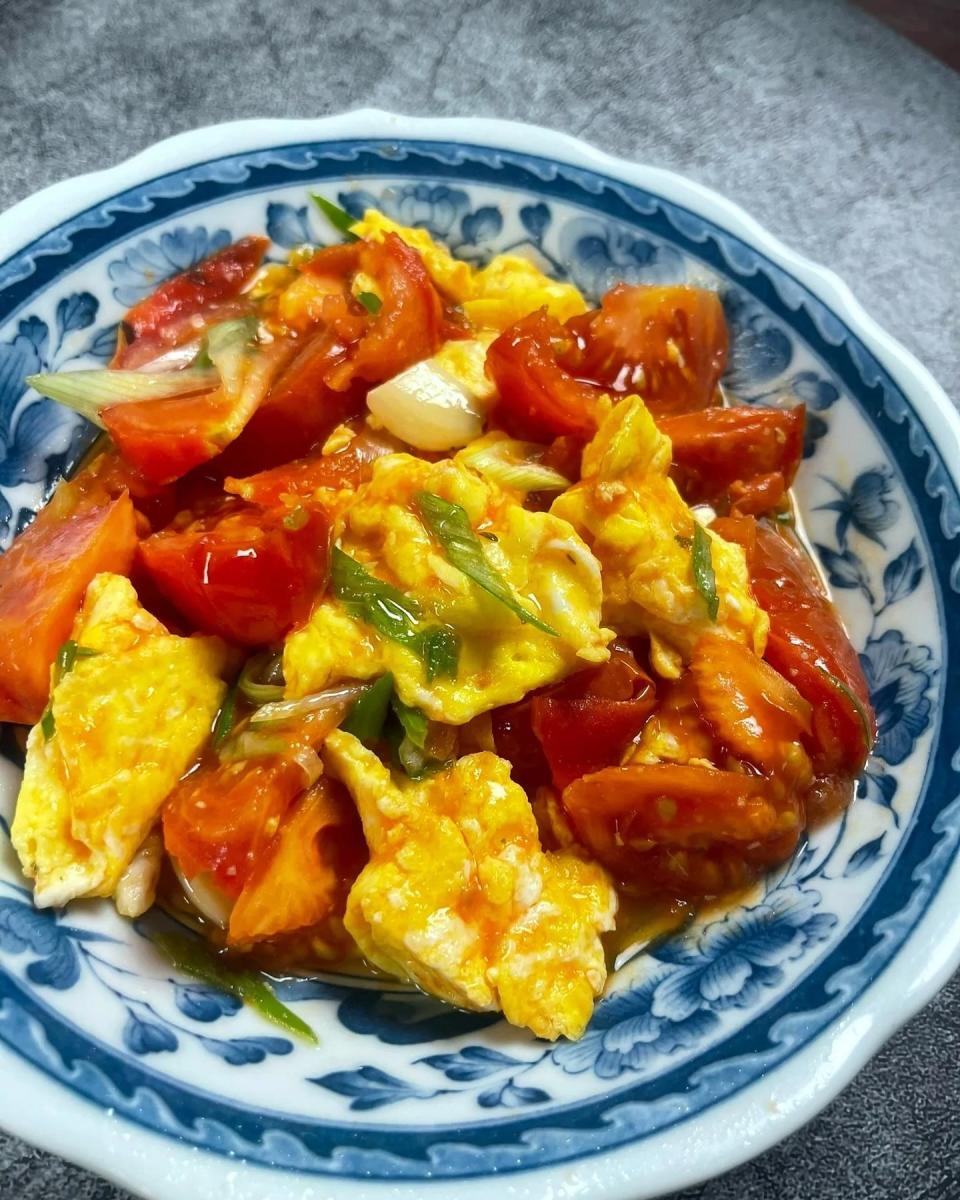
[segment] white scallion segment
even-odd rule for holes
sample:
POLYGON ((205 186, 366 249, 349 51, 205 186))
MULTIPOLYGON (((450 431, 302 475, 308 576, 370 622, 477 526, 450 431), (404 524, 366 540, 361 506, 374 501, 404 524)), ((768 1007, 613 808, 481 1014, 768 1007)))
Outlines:
POLYGON ((296 719, 315 713, 351 705, 369 688, 369 684, 351 684, 336 687, 298 699, 273 702, 262 705, 250 718, 251 727, 277 724, 296 719))
POLYGON ((370 391, 367 398, 369 410, 389 432, 415 448, 426 451, 445 451, 466 445, 481 434, 483 426, 483 411, 475 397, 453 376, 429 360, 424 360, 370 391))
POLYGON ((537 455, 542 455, 544 448, 536 443, 529 443, 504 437, 494 440, 492 434, 488 439, 484 439, 476 449, 471 448, 459 455, 459 460, 465 462, 482 475, 500 486, 525 492, 540 491, 561 491, 570 486, 570 481, 559 472, 537 460, 537 455))
POLYGON ((256 322, 251 318, 241 318, 220 323, 212 327, 207 334, 207 353, 217 369, 221 383, 226 394, 232 397, 238 397, 245 382, 251 362, 251 342, 256 333, 256 322))
POLYGON ((209 873, 203 872, 188 880, 175 858, 171 858, 171 863, 187 899, 203 917, 221 929, 227 929, 234 902, 213 882, 209 873))
POLYGON ((272 756, 283 756, 288 750, 288 743, 278 735, 273 735, 248 729, 230 738, 223 744, 218 753, 221 762, 233 762, 272 756))
POLYGON ((179 371, 150 373, 106 369, 84 371, 51 373, 28 376, 26 382, 39 393, 61 403, 102 427, 99 414, 102 409, 116 405, 200 394, 214 390, 220 384, 217 371, 206 369, 188 369, 179 371))
POLYGON ((313 748, 306 746, 299 746, 291 753, 291 760, 296 762, 304 772, 305 779, 304 788, 310 788, 319 778, 323 772, 323 767, 319 755, 313 748))

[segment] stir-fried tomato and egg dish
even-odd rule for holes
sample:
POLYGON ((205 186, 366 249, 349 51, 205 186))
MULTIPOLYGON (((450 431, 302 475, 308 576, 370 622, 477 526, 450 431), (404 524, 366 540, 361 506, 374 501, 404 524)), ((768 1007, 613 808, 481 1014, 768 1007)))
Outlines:
POLYGON ((462 1008, 495 1012, 545 1038, 580 1037, 604 985, 619 913, 683 911, 749 885, 792 854, 808 823, 846 804, 874 737, 874 719, 858 659, 794 528, 789 490, 803 451, 804 408, 743 407, 720 390, 728 339, 718 295, 688 286, 615 286, 596 306, 522 257, 501 254, 480 269, 458 260, 428 235, 369 211, 340 245, 298 248, 285 263, 265 262, 266 241, 247 237, 159 288, 125 315, 111 368, 31 377, 31 385, 100 424, 106 435, 0 561, 0 719, 33 725, 11 837, 40 906, 111 896, 122 914, 137 917, 156 900, 189 914, 225 956, 304 969, 359 960, 462 1008))

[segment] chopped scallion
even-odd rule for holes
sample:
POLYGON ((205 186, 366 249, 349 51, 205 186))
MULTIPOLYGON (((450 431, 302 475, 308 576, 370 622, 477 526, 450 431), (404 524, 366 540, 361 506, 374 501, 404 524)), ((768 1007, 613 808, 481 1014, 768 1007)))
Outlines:
POLYGON ((374 743, 381 738, 390 705, 390 701, 393 690, 393 676, 388 673, 382 676, 359 696, 346 719, 341 723, 341 728, 366 744, 374 743))
POLYGON ((695 587, 705 601, 710 621, 716 621, 719 609, 719 598, 716 587, 716 579, 712 561, 712 541, 709 534, 699 523, 695 521, 691 554, 692 570, 695 587))
POLYGON ((359 240, 356 235, 351 232, 351 227, 356 223, 355 218, 337 204, 316 193, 312 193, 310 198, 335 229, 342 234, 347 241, 354 241, 359 240))
POLYGON ((314 1030, 279 1000, 263 976, 246 971, 233 970, 217 960, 213 954, 200 944, 184 936, 175 934, 158 934, 152 940, 174 968, 193 978, 232 994, 255 1010, 269 1022, 313 1045, 320 1043, 314 1030))
POLYGON ((408 648, 424 661, 428 682, 439 675, 456 675, 459 647, 454 630, 438 626, 419 627, 421 612, 418 602, 372 574, 362 565, 335 545, 331 553, 331 581, 333 593, 353 618, 369 624, 382 635, 408 648))
POLYGON ((559 636, 553 628, 521 604, 502 575, 486 558, 482 542, 470 525, 467 511, 460 506, 429 492, 419 492, 414 499, 424 523, 440 544, 449 562, 479 586, 512 611, 524 623, 529 624, 551 636, 559 636))
POLYGON ((371 292, 361 291, 356 294, 356 298, 361 305, 372 315, 376 315, 380 310, 382 306, 382 301, 378 296, 371 292))
POLYGON ((238 684, 234 683, 228 691, 215 721, 212 732, 212 745, 214 750, 218 750, 233 728, 235 717, 238 684))

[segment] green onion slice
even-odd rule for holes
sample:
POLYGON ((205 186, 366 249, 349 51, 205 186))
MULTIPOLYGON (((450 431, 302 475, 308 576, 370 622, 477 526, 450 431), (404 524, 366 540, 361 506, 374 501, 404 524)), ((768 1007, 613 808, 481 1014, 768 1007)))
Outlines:
POLYGON ((428 682, 441 675, 455 676, 459 654, 459 644, 452 629, 436 626, 419 628, 421 610, 417 601, 377 577, 335 545, 331 552, 330 568, 333 593, 353 618, 369 624, 380 634, 409 649, 424 661, 428 682))
POLYGON ((712 561, 712 542, 710 536, 700 523, 695 521, 691 555, 694 585, 706 603, 708 615, 711 621, 716 621, 719 609, 719 598, 716 587, 716 579, 712 561))
POLYGON ((355 218, 335 203, 316 193, 312 193, 310 198, 335 229, 342 234, 347 241, 354 241, 359 240, 357 236, 351 232, 351 228, 356 222, 355 218))
POLYGON ((102 409, 116 405, 143 401, 169 399, 212 391, 220 384, 217 371, 189 368, 183 370, 155 373, 119 370, 90 370, 29 375, 25 382, 42 395, 50 398, 77 412, 92 422, 103 427, 99 414, 102 409))
POLYGON ((54 735, 56 730, 55 718, 52 710, 52 706, 48 704, 41 717, 40 724, 45 741, 50 741, 54 735))
POLYGON ((428 717, 418 708, 406 705, 394 691, 391 701, 391 706, 404 731, 406 740, 410 741, 417 749, 424 751, 428 730, 428 717))
POLYGON ((312 1028, 278 999, 264 976, 250 972, 234 970, 226 966, 201 944, 184 936, 175 934, 157 934, 152 941, 174 968, 191 977, 230 993, 252 1008, 268 1021, 275 1025, 313 1045, 319 1044, 319 1039, 312 1028))
POLYGON ((470 525, 467 513, 461 506, 428 492, 419 492, 414 499, 424 523, 440 544, 449 562, 479 586, 512 611, 524 623, 529 624, 551 636, 559 636, 556 631, 520 603, 498 570, 490 564, 485 555, 482 541, 470 525))
POLYGON ((80 645, 72 639, 63 643, 59 649, 56 657, 54 677, 55 684, 59 682, 72 671, 78 658, 91 658, 99 656, 100 652, 80 645))
POLYGON ((238 688, 238 684, 234 683, 227 692, 223 703, 217 715, 212 732, 212 746, 217 751, 231 731, 234 725, 238 688))
POLYGON ((267 652, 252 656, 245 664, 241 672, 237 685, 241 693, 254 704, 259 705, 283 699, 284 687, 282 669, 282 652, 267 652))
POLYGON ((388 673, 380 677, 358 697, 346 719, 341 723, 341 728, 368 745, 377 741, 381 738, 389 709, 394 683, 392 674, 388 673))
POLYGON ((279 724, 340 706, 345 708, 369 689, 367 684, 344 684, 297 699, 285 700, 264 704, 250 718, 251 727, 279 724))
POLYGON ((288 743, 282 736, 246 729, 224 743, 218 751, 221 762, 234 762, 286 754, 289 749, 288 743))
POLYGON ((382 306, 382 301, 378 296, 371 292, 361 291, 356 294, 356 298, 371 315, 376 315, 380 310, 382 306))
POLYGON ((458 458, 498 485, 525 492, 540 491, 562 491, 570 486, 570 481, 559 472, 537 460, 537 455, 543 453, 544 447, 537 444, 504 438, 472 451, 468 449, 460 452, 458 458))

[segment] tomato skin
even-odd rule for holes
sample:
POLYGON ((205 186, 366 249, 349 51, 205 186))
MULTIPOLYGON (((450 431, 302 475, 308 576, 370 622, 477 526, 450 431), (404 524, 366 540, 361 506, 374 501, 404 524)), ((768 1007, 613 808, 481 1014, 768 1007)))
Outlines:
MULTIPOLYGON (((335 922, 343 916, 350 887, 367 859, 367 851, 357 811, 342 786, 323 777, 293 804, 281 821, 276 835, 256 860, 231 913, 227 941, 230 946, 246 945, 280 935, 335 922)), ((331 940, 342 942, 342 952, 348 951, 353 941, 335 928, 331 940)))
POLYGON ((313 600, 325 582, 328 533, 327 521, 320 512, 304 510, 300 528, 290 528, 290 513, 282 508, 264 510, 229 500, 219 510, 198 518, 181 528, 174 526, 148 537, 140 546, 140 561, 162 594, 198 629, 242 645, 264 645, 279 640, 292 625, 306 618, 313 600))
MULTIPOLYGON (((728 507, 731 501, 731 488, 777 474, 781 482, 768 481, 766 492, 758 497, 761 503, 779 502, 794 479, 803 451, 805 409, 802 404, 790 410, 744 407, 714 408, 699 412, 663 417, 657 422, 661 431, 671 438, 673 449, 672 477, 688 503, 728 507)), ((737 497, 743 502, 745 490, 742 485, 737 497)), ((754 504, 749 511, 764 511, 754 504)))
POLYGON ((549 765, 554 786, 560 790, 579 777, 619 762, 623 751, 641 729, 655 706, 655 692, 653 682, 625 647, 614 646, 609 662, 597 668, 576 673, 557 687, 533 698, 531 704, 531 724, 549 765))
POLYGON ((487 370, 499 390, 493 418, 512 436, 537 441, 549 441, 554 438, 568 436, 583 442, 591 438, 599 426, 603 408, 603 393, 594 385, 582 382, 560 365, 559 356, 576 352, 575 342, 570 333, 542 308, 525 317, 504 331, 489 347, 486 360, 487 370))
POLYGON ((120 346, 111 365, 118 368, 135 369, 171 348, 196 337, 203 325, 243 314, 249 306, 235 303, 242 290, 257 270, 270 243, 267 238, 247 237, 222 249, 187 271, 166 281, 126 313, 123 324, 127 333, 127 342, 120 346))
POLYGON ((721 303, 715 292, 686 286, 648 286, 619 283, 604 295, 600 309, 572 318, 566 325, 579 341, 581 352, 566 365, 580 376, 617 393, 639 392, 655 417, 699 411, 716 403, 716 389, 726 364, 729 341, 721 303))
POLYGON ((743 521, 716 521, 712 527, 723 537, 749 543, 748 566, 756 599, 771 619, 765 658, 813 706, 812 733, 807 742, 819 771, 857 774, 862 769, 876 732, 876 721, 863 672, 856 653, 807 556, 796 541, 762 523, 755 523, 751 533, 743 521), (854 695, 864 715, 844 690, 854 695))
POLYGON ((580 841, 632 891, 643 894, 661 891, 691 897, 715 894, 745 885, 771 866, 788 858, 797 844, 803 826, 801 805, 794 791, 784 791, 763 777, 688 765, 658 764, 607 768, 573 782, 564 790, 562 802, 580 841))

